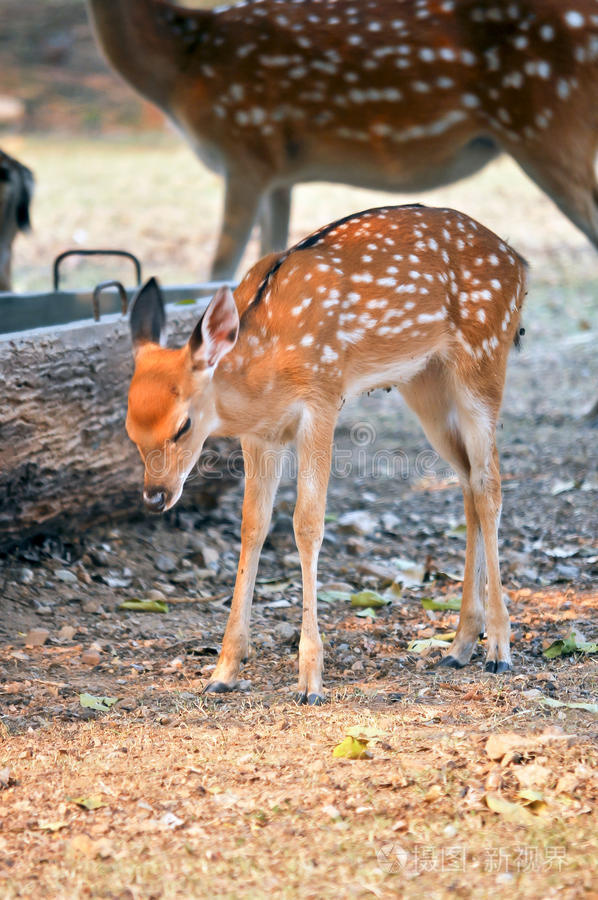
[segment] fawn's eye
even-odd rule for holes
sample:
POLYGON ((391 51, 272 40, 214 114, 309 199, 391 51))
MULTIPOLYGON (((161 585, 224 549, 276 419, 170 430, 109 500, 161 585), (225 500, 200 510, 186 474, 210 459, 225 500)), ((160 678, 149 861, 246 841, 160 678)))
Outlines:
POLYGON ((191 421, 190 418, 187 418, 183 425, 179 429, 172 439, 173 443, 176 443, 179 439, 183 435, 188 431, 191 425, 191 421))

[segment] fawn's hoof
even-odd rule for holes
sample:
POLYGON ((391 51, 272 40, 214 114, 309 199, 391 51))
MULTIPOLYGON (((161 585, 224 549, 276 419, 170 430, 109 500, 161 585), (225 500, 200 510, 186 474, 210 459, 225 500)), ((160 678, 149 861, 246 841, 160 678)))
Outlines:
POLYGON ((513 670, 511 664, 508 662, 497 660, 488 660, 485 665, 485 671, 495 674, 499 674, 513 670))
POLYGON ((447 667, 455 669, 460 669, 465 667, 466 663, 462 663, 455 656, 447 655, 449 656, 442 657, 438 663, 438 667, 447 667))
POLYGON ((236 685, 228 685, 227 683, 220 681, 214 681, 208 683, 204 689, 202 693, 222 693, 231 692, 236 689, 236 685))
POLYGON ((301 692, 297 692, 294 696, 294 699, 297 704, 301 705, 320 706, 326 702, 326 698, 322 695, 314 692, 309 694, 301 692))

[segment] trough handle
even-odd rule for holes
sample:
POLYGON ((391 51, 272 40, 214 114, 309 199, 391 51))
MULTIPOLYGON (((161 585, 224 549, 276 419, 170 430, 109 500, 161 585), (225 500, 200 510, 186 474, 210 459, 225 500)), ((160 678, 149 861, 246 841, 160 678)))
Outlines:
POLYGON ((54 291, 58 291, 59 287, 60 275, 59 271, 60 265, 64 259, 70 256, 117 256, 126 258, 131 260, 135 268, 136 280, 137 285, 141 285, 141 264, 138 258, 131 252, 121 250, 103 249, 78 249, 64 251, 55 258, 53 265, 53 287, 54 291))
POLYGON ((96 285, 94 289, 92 298, 93 308, 93 315, 96 322, 100 321, 100 301, 99 303, 100 294, 106 289, 112 287, 116 288, 119 294, 121 301, 121 308, 123 316, 126 315, 128 302, 127 298, 127 294, 125 289, 121 282, 114 280, 107 280, 96 285))

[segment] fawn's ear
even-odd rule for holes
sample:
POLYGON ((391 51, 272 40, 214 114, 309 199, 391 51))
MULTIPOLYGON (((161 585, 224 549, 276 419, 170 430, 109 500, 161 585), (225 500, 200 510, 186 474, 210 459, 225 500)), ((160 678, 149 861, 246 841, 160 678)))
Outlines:
POLYGON ((139 290, 132 302, 130 313, 130 325, 134 354, 141 345, 149 342, 158 343, 165 324, 165 316, 162 292, 156 279, 152 276, 139 290))
POLYGON ((223 356, 230 351, 237 341, 239 326, 239 317, 236 305, 231 290, 227 285, 218 289, 193 332, 189 341, 190 354, 194 364, 214 367, 223 356))

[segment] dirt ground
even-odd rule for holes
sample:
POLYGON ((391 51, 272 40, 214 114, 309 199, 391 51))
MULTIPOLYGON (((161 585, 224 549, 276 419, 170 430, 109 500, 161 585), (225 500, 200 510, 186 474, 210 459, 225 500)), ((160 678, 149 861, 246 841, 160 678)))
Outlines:
MULTIPOLYGON (((253 615, 253 652, 243 671, 243 691, 217 697, 200 694, 215 663, 229 608, 239 544, 242 479, 212 508, 99 525, 87 531, 44 535, 0 558, 3 614, 0 623, 0 895, 8 898, 335 897, 486 897, 498 893, 521 897, 596 897, 598 654, 578 653, 546 660, 542 651, 558 638, 598 641, 598 458, 595 429, 580 416, 598 390, 596 256, 586 243, 510 164, 501 162, 473 181, 419 199, 460 206, 508 237, 533 265, 523 352, 512 355, 499 439, 505 485, 500 557, 513 628, 514 673, 498 677, 483 673, 483 640, 470 668, 457 672, 435 668, 441 649, 408 650, 411 641, 454 632, 457 612, 425 610, 421 600, 459 598, 464 554, 463 512, 458 487, 445 465, 432 454, 397 393, 376 393, 342 410, 319 575, 328 703, 316 710, 293 703, 301 609, 299 568, 291 530, 294 491, 290 471, 279 492, 272 530, 263 553, 253 615), (350 760, 331 755, 350 728, 375 729, 367 758, 350 760), (359 617, 344 593, 373 589, 390 600, 373 617, 359 617), (167 602, 168 612, 140 612, 119 607, 133 598, 167 602), (118 700, 103 711, 82 706, 84 693, 118 700), (360 512, 352 526, 342 516, 360 512)), ((34 235, 17 243, 16 280, 25 287, 43 281, 51 258, 75 236, 83 247, 109 238, 142 254, 147 271, 181 282, 208 270, 220 187, 174 139, 100 142, 21 137, 13 144, 38 175, 34 235)), ((345 211, 373 205, 367 192, 312 186, 298 190, 293 215, 293 237, 345 211)))

